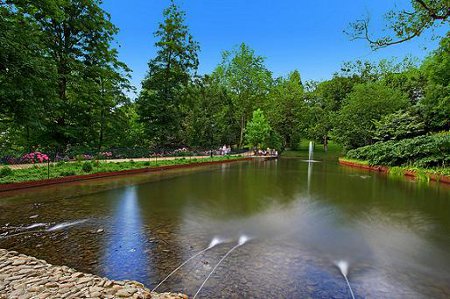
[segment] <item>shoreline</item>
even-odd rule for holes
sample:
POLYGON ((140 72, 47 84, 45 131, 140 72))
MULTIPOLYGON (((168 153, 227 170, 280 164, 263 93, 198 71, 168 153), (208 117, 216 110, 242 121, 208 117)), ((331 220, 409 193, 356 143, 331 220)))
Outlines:
POLYGON ((155 172, 167 170, 177 169, 198 167, 202 166, 215 165, 236 162, 254 160, 251 158, 244 157, 240 158, 217 161, 193 162, 195 163, 169 165, 165 166, 149 167, 107 172, 101 172, 83 175, 77 175, 62 177, 47 179, 12 183, 0 184, 0 192, 3 192, 31 188, 45 186, 58 184, 74 182, 101 178, 118 176, 151 172, 155 172))
POLYGON ((13 251, 9 251, 5 249, 0 249, 0 299, 9 298, 103 298, 164 299, 188 299, 187 295, 171 293, 161 293, 152 292, 141 283, 136 281, 124 280, 112 280, 92 274, 81 272, 66 266, 58 266, 52 265, 43 260, 13 251))
MULTIPOLYGON (((363 161, 359 162, 352 160, 350 161, 344 158, 339 158, 338 160, 340 165, 356 168, 363 169, 370 171, 378 172, 388 174, 390 171, 390 167, 386 166, 376 165, 368 165, 363 163, 363 161)), ((450 184, 450 176, 440 175, 429 173, 424 173, 429 180, 437 182, 437 183, 450 184)), ((403 170, 403 176, 416 179, 419 175, 415 171, 409 170, 403 170)))

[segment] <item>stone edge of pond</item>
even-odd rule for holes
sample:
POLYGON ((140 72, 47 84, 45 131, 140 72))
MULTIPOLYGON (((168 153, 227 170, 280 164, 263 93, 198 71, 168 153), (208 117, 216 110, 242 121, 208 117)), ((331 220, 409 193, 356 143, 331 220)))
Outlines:
MULTIPOLYGON (((382 173, 389 173, 390 168, 386 166, 374 165, 372 166, 361 163, 359 163, 355 161, 348 161, 344 159, 340 158, 339 159, 339 164, 350 167, 363 169, 371 171, 374 171, 382 173)), ((450 184, 450 176, 431 174, 426 174, 429 179, 431 180, 439 183, 450 184)), ((404 171, 403 175, 407 177, 415 178, 418 176, 417 175, 414 171, 410 171, 406 170, 407 171, 404 171)))
POLYGON ((148 298, 161 299, 186 299, 188 295, 169 293, 159 293, 152 292, 139 282, 127 280, 119 281, 111 280, 91 274, 80 272, 66 266, 55 266, 50 264, 45 261, 13 251, 9 251, 4 249, 0 249, 0 298, 17 298, 21 299, 32 298, 111 298, 131 298, 136 299, 140 298, 144 299, 148 298))
POLYGON ((150 172, 154 172, 175 169, 190 168, 204 166, 221 164, 235 162, 248 161, 253 159, 248 157, 244 157, 242 158, 217 161, 213 161, 199 162, 186 164, 170 165, 166 166, 152 167, 124 170, 112 172, 101 172, 92 174, 71 176, 33 181, 29 181, 14 183, 0 184, 0 192, 10 191, 51 185, 58 184, 74 182, 93 179, 109 177, 143 173, 150 172))

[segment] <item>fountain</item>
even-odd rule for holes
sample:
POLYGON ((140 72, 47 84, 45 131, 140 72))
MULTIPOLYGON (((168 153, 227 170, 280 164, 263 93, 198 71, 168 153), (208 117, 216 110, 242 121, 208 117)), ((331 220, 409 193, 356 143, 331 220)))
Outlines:
POLYGON ((209 245, 204 249, 198 252, 189 258, 181 264, 176 268, 169 274, 157 285, 152 289, 152 293, 153 292, 160 286, 171 276, 177 271, 191 260, 203 253, 211 249, 217 245, 218 245, 225 242, 225 240, 215 237, 211 240, 211 241, 209 245))
POLYGON ((350 291, 351 297, 354 299, 355 299, 351 286, 350 286, 348 278, 347 279, 349 264, 348 266, 348 262, 341 260, 337 262, 335 262, 335 264, 339 269, 341 273, 345 279, 346 282, 350 291))
POLYGON ((251 238, 245 235, 241 235, 239 239, 237 245, 236 245, 229 250, 219 261, 214 267, 206 278, 193 297, 193 299, 195 299, 198 295, 208 280, 215 271, 220 264, 224 261, 229 254, 237 248, 243 245, 250 240, 251 240, 251 238))
POLYGON ((314 162, 318 162, 320 161, 313 160, 314 143, 311 140, 309 143, 308 158, 308 160, 304 160, 302 161, 310 163, 314 162))
POLYGON ((87 221, 87 219, 81 219, 83 220, 79 220, 70 222, 65 222, 58 224, 55 225, 47 229, 48 232, 60 230, 65 228, 68 227, 83 223, 87 221))

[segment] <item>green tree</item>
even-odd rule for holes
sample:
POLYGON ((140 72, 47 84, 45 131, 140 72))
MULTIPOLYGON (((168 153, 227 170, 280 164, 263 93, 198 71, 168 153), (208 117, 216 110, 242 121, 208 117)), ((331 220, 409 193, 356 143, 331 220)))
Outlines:
POLYGON ((46 139, 64 146, 70 143, 74 144, 91 141, 93 118, 92 113, 105 105, 98 104, 99 101, 104 101, 104 97, 99 96, 102 92, 102 80, 111 80, 112 75, 124 78, 122 73, 124 66, 117 59, 117 53, 111 46, 114 36, 118 30, 110 21, 110 16, 100 6, 101 0, 77 0, 57 1, 47 0, 39 1, 11 0, 15 14, 25 17, 33 24, 42 35, 43 45, 41 49, 42 57, 48 57, 56 70, 56 82, 54 91, 57 95, 51 105, 52 109, 46 115, 49 126, 46 139))
POLYGON ((227 51, 223 52, 221 64, 215 70, 213 76, 217 77, 220 83, 229 90, 233 103, 236 121, 240 129, 238 146, 242 148, 244 137, 244 130, 248 119, 253 111, 257 108, 262 108, 266 99, 272 83, 272 79, 270 71, 264 66, 264 58, 256 55, 254 51, 247 45, 242 43, 238 48, 232 51, 227 51))
POLYGON ((399 140, 407 138, 411 138, 423 134, 425 125, 418 115, 414 115, 408 111, 397 111, 395 112, 384 116, 379 120, 374 122, 375 127, 374 132, 374 140, 380 141, 395 140, 399 140))
POLYGON ((331 80, 325 81, 318 84, 314 90, 307 94, 307 100, 309 107, 304 117, 303 128, 302 130, 309 139, 315 140, 323 143, 324 150, 327 150, 330 132, 333 127, 333 121, 341 107, 345 98, 352 90, 354 85, 362 81, 361 76, 362 75, 342 76, 335 74, 331 80))
POLYGON ((254 147, 263 148, 267 146, 267 143, 271 134, 272 129, 268 121, 265 117, 261 109, 256 109, 258 110, 253 111, 252 118, 247 124, 245 131, 245 137, 246 141, 250 147, 254 147))
POLYGON ((197 146, 205 148, 212 145, 227 144, 232 144, 236 139, 239 128, 235 124, 231 100, 225 88, 219 84, 215 79, 209 76, 204 76, 196 80, 188 87, 184 93, 187 98, 185 101, 185 106, 184 130, 186 134, 186 143, 191 146, 197 146))
POLYGON ((181 130, 182 126, 181 101, 183 88, 187 86, 191 78, 198 66, 198 60, 197 53, 199 49, 198 43, 194 41, 185 23, 185 12, 180 9, 172 0, 170 6, 163 11, 164 19, 155 33, 155 36, 160 39, 154 44, 157 48, 157 56, 149 61, 149 70, 147 76, 142 83, 142 90, 137 101, 140 120, 144 125, 145 132, 152 143, 165 146, 175 145, 182 140, 182 134, 181 130))
POLYGON ((265 109, 268 118, 272 127, 282 138, 283 147, 295 148, 299 141, 301 133, 300 130, 300 123, 305 109, 304 96, 304 90, 299 71, 294 71, 288 75, 288 79, 281 78, 275 81, 273 88, 271 89, 265 109))
POLYGON ((408 106, 408 100, 406 96, 399 91, 388 87, 379 82, 357 84, 348 95, 344 101, 342 108, 335 119, 333 134, 337 141, 349 149, 371 144, 373 140, 374 121, 378 120, 384 115, 386 115, 408 106))
POLYGON ((3 140, 2 145, 12 146, 17 145, 24 145, 27 150, 31 149, 32 145, 39 143, 48 123, 46 117, 46 111, 51 108, 52 99, 57 95, 53 92, 56 69, 51 60, 43 54, 45 50, 44 36, 30 17, 16 12, 16 7, 12 4, 0 3, 0 124, 6 129, 2 130, 3 140))
POLYGON ((425 120, 427 131, 431 131, 450 130, 450 124, 449 118, 450 114, 450 35, 441 40, 440 47, 425 60, 421 68, 427 80, 427 85, 425 89, 423 98, 418 103, 419 108, 425 120))

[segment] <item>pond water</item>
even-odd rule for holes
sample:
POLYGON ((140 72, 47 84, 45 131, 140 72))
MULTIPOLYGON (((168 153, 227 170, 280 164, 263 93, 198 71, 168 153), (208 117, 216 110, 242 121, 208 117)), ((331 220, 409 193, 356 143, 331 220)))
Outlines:
POLYGON ((239 162, 203 168, 188 169, 88 181, 0 194, 0 248, 11 249, 43 259, 53 264, 64 265, 114 279, 138 280, 151 289, 184 261, 208 246, 215 236, 227 241, 195 257, 162 284, 156 291, 175 291, 193 295, 220 259, 245 235, 252 239, 230 253, 211 276, 200 293, 198 298, 350 298, 348 288, 335 263, 342 259, 349 264, 349 281, 357 298, 450 298, 450 188, 445 185, 423 183, 340 166, 333 157, 315 155, 319 163, 306 163, 300 158, 282 158, 270 161, 239 162))

